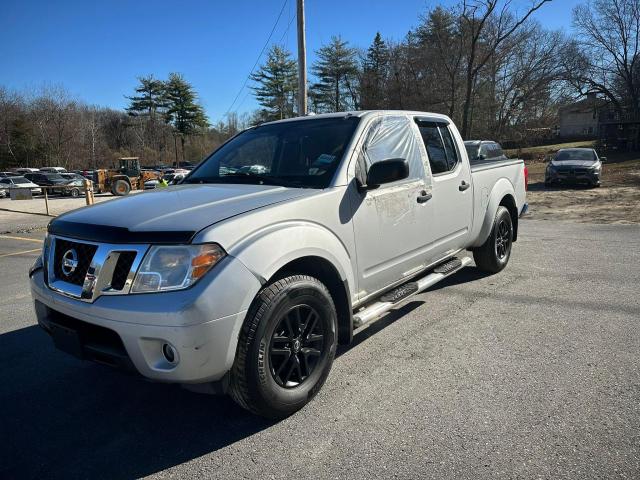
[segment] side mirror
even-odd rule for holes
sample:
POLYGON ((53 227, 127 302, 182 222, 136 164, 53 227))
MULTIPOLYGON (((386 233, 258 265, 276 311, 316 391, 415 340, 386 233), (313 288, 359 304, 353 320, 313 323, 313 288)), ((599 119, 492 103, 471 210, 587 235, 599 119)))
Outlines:
POLYGON ((368 169, 366 183, 366 189, 374 189, 379 187, 380 185, 393 182, 407 178, 409 175, 409 166, 407 160, 400 158, 393 158, 375 163, 368 169))
POLYGON ((477 157, 477 159, 481 161, 486 159, 486 155, 481 153, 477 157))
POLYGON ((601 162, 602 163, 606 163, 607 161, 607 157, 601 157, 599 158, 601 162))

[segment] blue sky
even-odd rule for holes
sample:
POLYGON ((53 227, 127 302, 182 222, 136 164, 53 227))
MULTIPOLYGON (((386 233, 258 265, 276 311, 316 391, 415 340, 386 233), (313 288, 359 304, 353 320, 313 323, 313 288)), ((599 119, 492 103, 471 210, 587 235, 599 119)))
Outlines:
MULTIPOLYGON (((0 15, 0 85, 19 90, 35 88, 47 84, 62 84, 76 97, 92 104, 122 109, 126 104, 124 96, 132 93, 137 76, 150 74, 163 79, 172 71, 181 72, 195 87, 210 119, 214 122, 222 118, 236 96, 262 48, 285 0, 237 0, 233 1, 197 0, 168 1, 164 0, 3 0, 0 15)), ((367 48, 377 30, 387 39, 400 40, 418 21, 419 15, 438 4, 452 4, 453 0, 306 0, 308 63, 314 62, 313 51, 338 33, 355 46, 367 48)), ((539 11, 535 18, 549 28, 571 30, 571 9, 581 0, 554 0, 539 11)), ((296 48, 295 17, 295 0, 288 0, 271 42, 282 42, 294 53, 296 48)), ((241 113, 258 108, 249 89, 245 87, 234 107, 241 113)), ((532 0, 514 0, 517 9, 524 9, 532 0)))

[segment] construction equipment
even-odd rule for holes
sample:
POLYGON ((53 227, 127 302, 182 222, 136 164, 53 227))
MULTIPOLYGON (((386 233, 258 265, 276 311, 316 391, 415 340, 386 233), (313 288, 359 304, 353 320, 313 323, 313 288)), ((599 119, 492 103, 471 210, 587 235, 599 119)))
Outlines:
POLYGON ((146 171, 141 171, 139 157, 124 157, 118 159, 119 164, 118 168, 108 169, 100 169, 95 171, 94 180, 95 184, 94 188, 97 193, 101 193, 109 191, 114 195, 119 196, 127 195, 132 190, 143 190, 145 181, 159 178, 157 173, 146 171))

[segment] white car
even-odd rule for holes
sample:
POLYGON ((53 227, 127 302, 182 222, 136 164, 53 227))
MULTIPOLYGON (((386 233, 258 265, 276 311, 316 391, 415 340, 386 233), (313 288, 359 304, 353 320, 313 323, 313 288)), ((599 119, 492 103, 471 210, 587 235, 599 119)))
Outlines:
POLYGON ((63 173, 67 173, 66 169, 62 167, 43 167, 39 169, 41 172, 52 173, 59 173, 59 174, 63 173))
POLYGON ((0 187, 3 187, 8 190, 12 188, 27 188, 31 189, 32 194, 41 194, 42 192, 41 188, 36 184, 21 176, 16 176, 14 177, 10 177, 0 178, 0 187))

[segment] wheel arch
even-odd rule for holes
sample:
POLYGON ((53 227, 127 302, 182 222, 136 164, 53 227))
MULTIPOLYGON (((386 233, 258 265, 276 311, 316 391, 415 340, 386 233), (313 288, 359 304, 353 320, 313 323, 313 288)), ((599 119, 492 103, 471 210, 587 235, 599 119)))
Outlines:
POLYGON ((513 227, 513 237, 512 241, 514 242, 517 240, 518 228, 518 210, 516 204, 515 198, 510 194, 506 194, 500 201, 499 206, 505 206, 509 212, 511 219, 513 227))
POLYGON ((338 343, 342 345, 351 343, 353 332, 353 321, 348 280, 343 278, 336 267, 328 259, 318 256, 310 255, 294 259, 283 265, 268 279, 268 283, 272 283, 284 277, 297 274, 308 275, 318 279, 326 286, 334 302, 336 310, 338 322, 338 343))
POLYGON ((498 207, 503 206, 508 209, 512 222, 514 230, 514 236, 513 241, 516 241, 518 228, 518 212, 515 197, 515 191, 511 182, 504 178, 500 178, 495 184, 489 196, 485 212, 482 218, 482 226, 478 235, 471 248, 481 246, 489 236, 491 231, 498 207))

